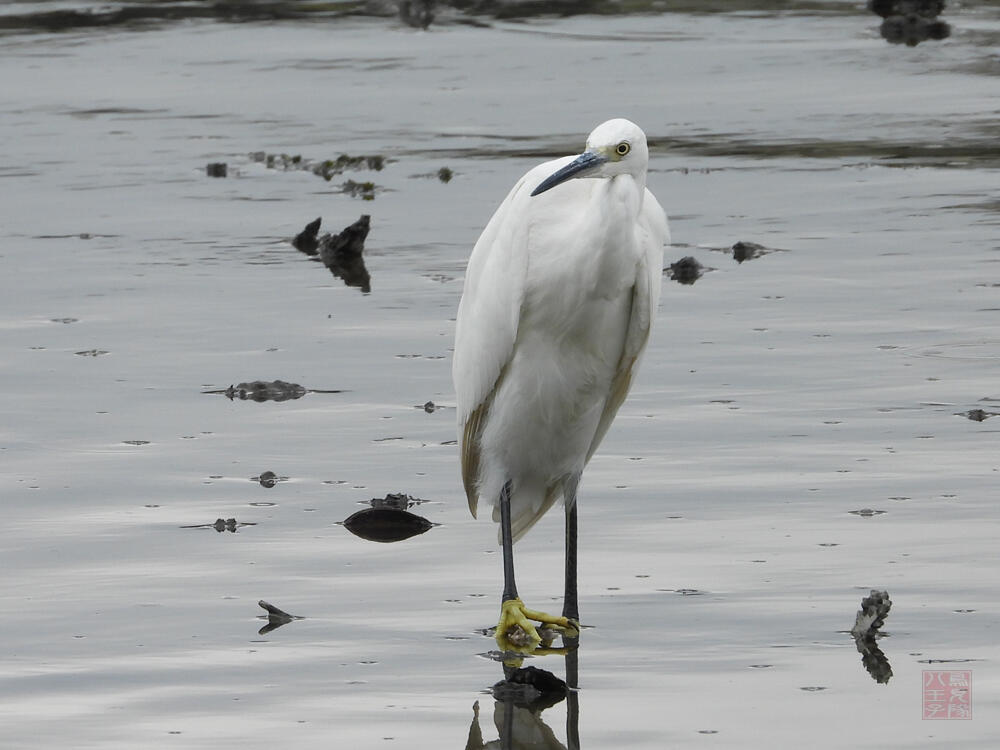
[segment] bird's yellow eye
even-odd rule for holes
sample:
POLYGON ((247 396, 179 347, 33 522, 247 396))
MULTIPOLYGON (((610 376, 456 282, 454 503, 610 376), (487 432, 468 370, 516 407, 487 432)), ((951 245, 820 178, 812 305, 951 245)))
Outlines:
POLYGON ((622 142, 617 145, 615 149, 616 153, 620 156, 624 156, 628 154, 630 150, 630 144, 627 142, 622 142))

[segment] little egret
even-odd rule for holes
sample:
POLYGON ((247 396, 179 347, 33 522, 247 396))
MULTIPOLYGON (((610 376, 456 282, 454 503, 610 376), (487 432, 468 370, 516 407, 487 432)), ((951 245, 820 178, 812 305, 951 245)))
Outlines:
POLYGON ((493 521, 499 521, 504 570, 503 600, 496 638, 503 649, 533 650, 541 641, 531 619, 575 634, 579 619, 577 595, 577 489, 583 469, 602 440, 630 388, 655 318, 661 286, 663 247, 670 239, 665 211, 646 187, 648 153, 645 133, 628 119, 612 119, 598 126, 588 137, 584 153, 548 161, 530 170, 515 185, 487 225, 471 253, 457 317, 453 370, 458 409, 458 432, 464 488, 474 517, 480 496, 493 502, 493 521), (518 596, 515 583, 512 547, 560 497, 565 505, 565 594, 562 618, 527 609, 518 596))

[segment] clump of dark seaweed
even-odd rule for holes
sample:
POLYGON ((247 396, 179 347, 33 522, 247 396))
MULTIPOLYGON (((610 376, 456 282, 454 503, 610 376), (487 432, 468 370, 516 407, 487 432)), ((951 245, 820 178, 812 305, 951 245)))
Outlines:
POLYGON ((372 181, 358 182, 350 179, 341 184, 341 192, 349 195, 352 197, 359 197, 366 201, 374 200, 377 187, 372 181))

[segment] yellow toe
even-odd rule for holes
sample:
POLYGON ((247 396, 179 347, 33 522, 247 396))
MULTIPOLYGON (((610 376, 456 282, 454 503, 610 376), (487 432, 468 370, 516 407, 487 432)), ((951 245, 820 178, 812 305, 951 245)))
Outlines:
POLYGON ((578 624, 564 617, 552 615, 527 608, 520 599, 516 598, 503 602, 495 637, 502 650, 524 653, 534 652, 544 640, 532 621, 540 623, 545 626, 544 631, 549 631, 549 636, 544 643, 547 647, 551 642, 551 631, 555 630, 559 633, 573 637, 579 634, 578 624))

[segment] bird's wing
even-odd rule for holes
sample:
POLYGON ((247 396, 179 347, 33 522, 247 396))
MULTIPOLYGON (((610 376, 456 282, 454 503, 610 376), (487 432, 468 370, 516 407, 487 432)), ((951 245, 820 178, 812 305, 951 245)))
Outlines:
POLYGON ((587 454, 588 462, 598 447, 630 390, 634 374, 637 370, 649 338, 652 322, 656 316, 660 296, 663 259, 663 246, 670 241, 668 223, 662 208, 648 189, 645 193, 637 229, 637 236, 641 250, 637 266, 636 279, 632 291, 630 316, 623 349, 605 406, 587 454))
POLYGON ((493 394, 513 351, 524 293, 527 264, 527 242, 528 222, 513 217, 524 217, 519 205, 529 199, 530 184, 539 180, 533 169, 516 184, 490 220, 472 251, 467 268, 463 293, 458 312, 453 360, 453 378, 457 396, 458 430, 463 480, 471 512, 476 515, 478 494, 475 483, 479 473, 479 439, 493 394))

